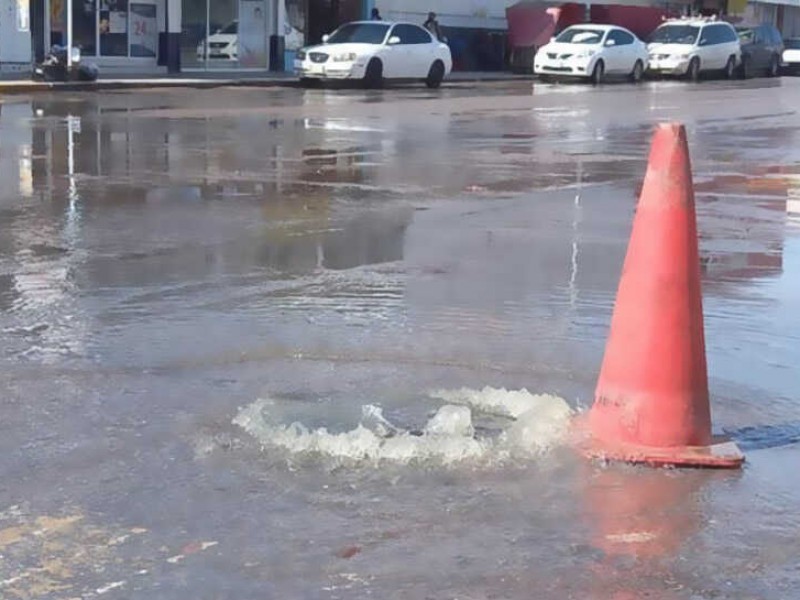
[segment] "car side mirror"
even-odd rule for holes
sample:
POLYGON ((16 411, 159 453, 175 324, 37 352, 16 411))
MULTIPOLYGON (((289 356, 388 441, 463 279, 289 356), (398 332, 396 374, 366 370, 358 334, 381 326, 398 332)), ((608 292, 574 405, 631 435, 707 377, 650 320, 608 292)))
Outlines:
POLYGON ((608 47, 614 46, 616 45, 616 41, 612 39, 611 40, 607 40, 605 43, 605 46, 608 47))
POLYGON ((700 46, 705 46, 708 44, 708 40, 704 38, 700 40, 699 45, 700 46))
POLYGON ((321 39, 323 43, 327 43, 329 41, 330 37, 330 35, 328 34, 324 34, 321 39))
POLYGON ((400 44, 401 39, 397 36, 392 36, 388 39, 387 44, 390 45, 395 45, 400 44))
POLYGON ((556 37, 554 36, 553 35, 550 39, 550 43, 554 43, 556 41, 556 37))

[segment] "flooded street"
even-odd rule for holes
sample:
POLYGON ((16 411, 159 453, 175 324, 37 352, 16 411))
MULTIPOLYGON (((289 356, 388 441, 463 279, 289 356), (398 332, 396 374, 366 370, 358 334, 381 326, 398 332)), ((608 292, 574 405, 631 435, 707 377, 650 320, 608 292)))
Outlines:
POLYGON ((373 599, 783 599, 800 597, 800 484, 795 477, 800 453, 800 78, 693 84, 670 82, 594 87, 512 83, 381 90, 232 89, 5 96, 0 105, 0 599, 373 599), (565 433, 571 416, 590 407, 653 126, 676 118, 687 125, 696 187, 713 426, 736 439, 748 458, 742 472, 660 470, 588 463, 567 446, 565 433))

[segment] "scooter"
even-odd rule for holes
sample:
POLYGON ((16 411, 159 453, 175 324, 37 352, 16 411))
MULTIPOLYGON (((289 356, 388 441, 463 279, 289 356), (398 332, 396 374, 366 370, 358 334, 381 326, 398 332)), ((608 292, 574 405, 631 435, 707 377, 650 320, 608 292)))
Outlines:
POLYGON ((42 81, 55 82, 81 81, 88 82, 96 81, 100 72, 95 64, 82 63, 80 49, 75 47, 72 48, 72 64, 68 67, 67 60, 67 48, 55 44, 41 63, 35 67, 33 75, 34 79, 42 81))

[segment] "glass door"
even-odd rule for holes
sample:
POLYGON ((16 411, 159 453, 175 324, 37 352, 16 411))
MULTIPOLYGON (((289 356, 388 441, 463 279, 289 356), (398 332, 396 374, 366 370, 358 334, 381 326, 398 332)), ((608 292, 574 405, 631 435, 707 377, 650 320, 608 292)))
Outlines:
POLYGON ((239 63, 242 68, 265 69, 267 65, 267 56, 268 52, 266 35, 267 27, 267 8, 265 0, 239 0, 238 54, 239 63))
MULTIPOLYGON (((82 56, 97 57, 97 46, 98 26, 97 5, 95 0, 72 0, 72 39, 73 47, 80 49, 82 56)), ((46 50, 52 45, 67 46, 67 8, 65 0, 49 0, 50 14, 49 18, 50 32, 49 44, 46 50)))
POLYGON ((257 69, 266 69, 268 62, 268 33, 270 12, 267 0, 182 0, 181 62, 184 69, 225 70, 242 68, 257 69))
POLYGON ((158 52, 158 32, 157 9, 156 3, 141 2, 130 2, 130 57, 157 58, 158 52))
POLYGON ((128 57, 128 0, 100 0, 99 24, 98 28, 99 34, 99 40, 100 56, 117 57, 128 57))
POLYGON ((209 0, 182 0, 181 55, 181 64, 183 69, 190 69, 205 68, 208 57, 208 50, 206 41, 210 34, 209 19, 209 0))

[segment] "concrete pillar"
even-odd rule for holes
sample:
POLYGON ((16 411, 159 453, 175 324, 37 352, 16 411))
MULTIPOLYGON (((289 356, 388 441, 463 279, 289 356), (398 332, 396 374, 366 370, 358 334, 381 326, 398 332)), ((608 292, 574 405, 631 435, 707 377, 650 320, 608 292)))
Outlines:
POLYGON ((285 4, 284 0, 273 0, 274 4, 275 34, 270 36, 269 51, 269 70, 275 72, 281 72, 285 71, 285 37, 284 26, 286 22, 286 17, 285 4))
MULTIPOLYGON (((372 9, 376 6, 376 0, 362 0, 362 18, 366 19, 370 19, 372 9)), ((378 6, 379 10, 382 7, 378 6)))
POLYGON ((182 0, 165 0, 166 6, 166 25, 165 42, 162 46, 165 56, 163 62, 167 67, 168 72, 172 74, 180 73, 181 69, 181 38, 182 16, 182 0))

